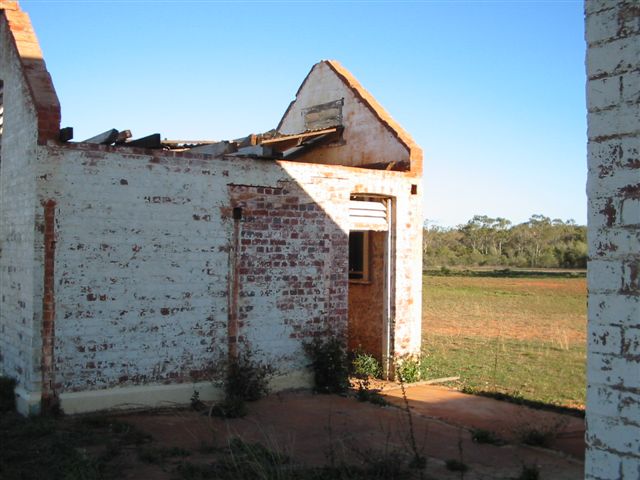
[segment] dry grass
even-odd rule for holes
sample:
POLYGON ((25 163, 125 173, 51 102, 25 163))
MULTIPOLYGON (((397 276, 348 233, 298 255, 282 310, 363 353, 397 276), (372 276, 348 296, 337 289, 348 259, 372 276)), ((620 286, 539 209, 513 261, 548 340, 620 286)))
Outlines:
POLYGON ((462 376, 459 387, 472 391, 497 392, 530 400, 575 407, 583 405, 584 399, 586 344, 586 278, 511 278, 424 276, 423 343, 430 376, 462 376))
POLYGON ((555 341, 559 347, 566 348, 573 344, 584 343, 586 336, 586 279, 550 279, 463 277, 448 277, 424 276, 423 330, 431 334, 456 335, 490 338, 498 336, 513 339, 555 341))

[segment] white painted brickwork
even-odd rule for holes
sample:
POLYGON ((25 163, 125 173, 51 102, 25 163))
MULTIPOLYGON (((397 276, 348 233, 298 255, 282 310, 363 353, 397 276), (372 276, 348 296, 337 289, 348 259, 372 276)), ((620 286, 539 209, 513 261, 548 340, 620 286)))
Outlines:
POLYGON ((33 299, 38 287, 38 267, 34 262, 36 195, 35 167, 37 132, 34 108, 30 103, 15 50, 6 46, 11 44, 5 21, 0 21, 0 78, 4 82, 4 120, 2 140, 2 157, 0 163, 0 373, 19 379, 18 389, 30 391, 39 389, 40 377, 40 334, 39 323, 41 307, 33 299))
POLYGON ((587 52, 588 147, 589 245, 590 258, 588 275, 589 295, 589 334, 587 412, 587 451, 585 473, 587 480, 640 479, 640 102, 640 4, 636 1, 587 1, 585 1, 587 52))
POLYGON ((315 330, 324 330, 328 316, 335 333, 347 327, 347 243, 349 194, 359 191, 387 195, 396 199, 398 211, 406 213, 396 225, 397 271, 395 301, 396 326, 394 339, 396 354, 413 354, 419 352, 421 288, 416 236, 421 222, 420 195, 411 195, 411 181, 397 173, 308 164, 245 159, 216 159, 142 155, 96 147, 44 147, 39 148, 38 199, 56 198, 56 247, 55 266, 56 306, 55 377, 57 391, 63 400, 68 393, 144 384, 189 383, 219 377, 227 351, 228 287, 233 225, 231 206, 242 205, 248 217, 241 222, 243 247, 256 245, 256 231, 266 244, 265 250, 242 249, 237 269, 242 279, 239 295, 240 333, 242 340, 284 374, 304 370, 306 363, 300 342, 315 330), (295 202, 301 223, 281 229, 276 224, 290 219, 277 204, 267 217, 269 225, 250 220, 252 204, 274 202, 295 202), (306 289, 290 298, 287 292, 297 280, 292 277, 308 277, 306 289), (283 257, 290 263, 284 268, 272 262, 283 257), (321 238, 327 238, 322 250, 315 248, 321 238))

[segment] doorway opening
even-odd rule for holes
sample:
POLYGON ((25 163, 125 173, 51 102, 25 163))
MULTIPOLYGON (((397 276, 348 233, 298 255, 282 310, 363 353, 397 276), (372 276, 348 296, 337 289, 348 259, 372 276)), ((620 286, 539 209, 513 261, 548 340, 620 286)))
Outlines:
POLYGON ((390 374, 391 340, 391 307, 392 257, 391 199, 367 195, 352 195, 349 207, 350 226, 349 239, 349 264, 348 319, 348 351, 366 353, 375 357, 382 366, 385 379, 390 374))

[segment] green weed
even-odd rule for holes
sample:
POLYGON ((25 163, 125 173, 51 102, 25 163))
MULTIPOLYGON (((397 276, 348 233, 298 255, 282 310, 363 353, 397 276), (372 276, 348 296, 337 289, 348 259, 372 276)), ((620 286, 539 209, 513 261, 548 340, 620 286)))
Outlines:
POLYGON ((352 370, 354 375, 359 378, 366 378, 368 377, 379 378, 383 372, 379 362, 377 360, 373 355, 361 351, 357 351, 353 353, 352 370))
MULTIPOLYGON (((222 402, 212 406, 209 411, 212 415, 225 418, 237 418, 245 416, 248 411, 245 402, 255 401, 267 395, 269 391, 269 380, 275 371, 272 366, 254 360, 252 351, 247 350, 228 364, 225 386, 225 398, 222 402)), ((194 393, 191 398, 192 408, 196 408, 200 403, 199 396, 194 393)))
POLYGON ((229 363, 225 387, 225 391, 227 398, 235 398, 247 401, 255 401, 267 395, 268 391, 269 378, 274 374, 273 366, 254 360, 253 354, 250 350, 246 350, 235 360, 229 363))
POLYGON ((314 390, 319 393, 332 393, 343 394, 349 389, 348 374, 348 361, 345 346, 343 341, 336 337, 332 336, 325 339, 318 337, 309 342, 303 344, 304 350, 311 362, 310 366, 314 374, 314 390))
POLYGON ((482 444, 504 445, 505 443, 496 433, 488 430, 482 429, 474 429, 471 433, 472 439, 474 442, 482 444))
POLYGON ((396 367, 396 373, 401 381, 405 383, 413 383, 421 380, 422 375, 421 372, 421 364, 420 360, 413 358, 409 357, 402 359, 398 360, 396 367))

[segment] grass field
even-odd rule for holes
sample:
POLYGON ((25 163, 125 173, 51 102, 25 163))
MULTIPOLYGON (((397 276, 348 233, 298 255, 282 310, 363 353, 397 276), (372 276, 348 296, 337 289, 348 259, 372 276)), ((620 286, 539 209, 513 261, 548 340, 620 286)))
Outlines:
POLYGON ((537 274, 531 277, 522 276, 501 278, 492 276, 443 276, 425 275, 423 285, 423 348, 425 364, 430 378, 457 376, 461 377, 456 386, 468 391, 504 394, 526 400, 570 407, 583 407, 585 398, 586 324, 586 279, 537 274))

